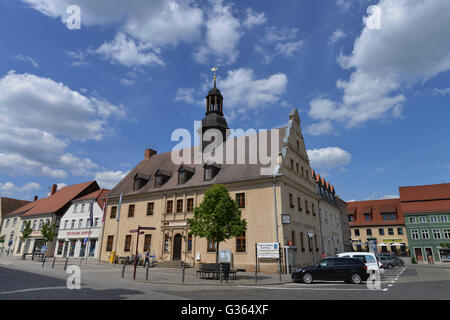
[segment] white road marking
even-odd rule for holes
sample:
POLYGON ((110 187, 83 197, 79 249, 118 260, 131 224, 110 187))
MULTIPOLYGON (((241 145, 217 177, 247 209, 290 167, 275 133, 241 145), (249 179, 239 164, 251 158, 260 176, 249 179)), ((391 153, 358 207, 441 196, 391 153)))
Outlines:
POLYGON ((45 287, 43 288, 34 288, 19 290, 4 292, 0 292, 0 296, 2 294, 9 294, 25 292, 37 291, 46 290, 54 290, 63 289, 67 289, 67 287, 45 287))
POLYGON ((261 286, 249 286, 241 285, 237 287, 252 288, 264 289, 275 290, 304 290, 325 291, 382 291, 387 291, 384 289, 380 289, 372 290, 365 288, 366 289, 350 288, 326 288, 298 287, 293 288, 291 287, 277 287, 269 286, 271 287, 261 286))

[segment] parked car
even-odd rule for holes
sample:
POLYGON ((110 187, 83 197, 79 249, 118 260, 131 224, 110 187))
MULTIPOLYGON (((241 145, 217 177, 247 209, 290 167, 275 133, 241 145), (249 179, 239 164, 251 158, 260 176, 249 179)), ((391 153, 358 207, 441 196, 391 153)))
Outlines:
POLYGON ((383 270, 383 266, 374 253, 368 252, 346 252, 336 255, 339 257, 357 258, 362 260, 368 268, 368 272, 372 273, 377 272, 383 272, 380 270, 383 270))
POLYGON ((395 263, 393 259, 394 258, 389 257, 389 256, 388 256, 381 255, 377 256, 379 260, 382 264, 385 269, 392 269, 394 267, 395 263))
POLYGON ((330 257, 321 260, 314 265, 293 269, 291 276, 294 282, 301 282, 309 284, 316 280, 320 280, 337 281, 341 280, 347 283, 359 284, 363 281, 367 280, 369 274, 367 271, 367 267, 363 261, 359 259, 349 258, 330 257))

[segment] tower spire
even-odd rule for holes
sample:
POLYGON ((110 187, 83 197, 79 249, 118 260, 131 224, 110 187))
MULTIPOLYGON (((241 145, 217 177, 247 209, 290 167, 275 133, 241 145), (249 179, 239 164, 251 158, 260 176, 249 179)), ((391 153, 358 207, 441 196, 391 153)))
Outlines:
POLYGON ((213 71, 214 77, 213 75, 214 83, 214 88, 216 88, 216 71, 219 69, 216 67, 212 67, 214 68, 211 68, 212 73, 213 71))

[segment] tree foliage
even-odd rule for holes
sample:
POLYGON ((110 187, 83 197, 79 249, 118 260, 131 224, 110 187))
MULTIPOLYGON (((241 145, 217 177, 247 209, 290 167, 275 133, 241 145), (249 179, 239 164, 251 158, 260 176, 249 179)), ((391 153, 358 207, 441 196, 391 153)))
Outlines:
MULTIPOLYGON (((219 247, 219 243, 239 235, 246 230, 247 224, 246 220, 241 218, 241 213, 236 202, 230 196, 227 189, 222 185, 216 184, 209 188, 205 193, 204 199, 200 205, 194 209, 194 215, 193 219, 188 219, 189 227, 193 235, 217 242, 216 252, 218 255, 219 247)), ((216 260, 219 259, 217 254, 216 260)))
POLYGON ((31 223, 31 221, 25 221, 24 224, 25 226, 22 232, 22 237, 20 238, 23 242, 24 241, 29 238, 32 232, 31 223))
POLYGON ((50 221, 48 221, 42 225, 41 233, 43 237, 47 242, 51 242, 54 238, 56 235, 56 226, 55 224, 51 224, 50 221))

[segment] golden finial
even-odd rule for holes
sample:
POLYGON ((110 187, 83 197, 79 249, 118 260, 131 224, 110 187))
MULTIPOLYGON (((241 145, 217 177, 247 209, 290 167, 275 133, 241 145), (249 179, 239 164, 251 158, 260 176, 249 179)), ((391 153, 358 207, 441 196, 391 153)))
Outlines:
POLYGON ((219 69, 217 67, 213 67, 212 69, 211 67, 211 70, 214 74, 214 78, 212 79, 216 80, 216 71, 219 69))

